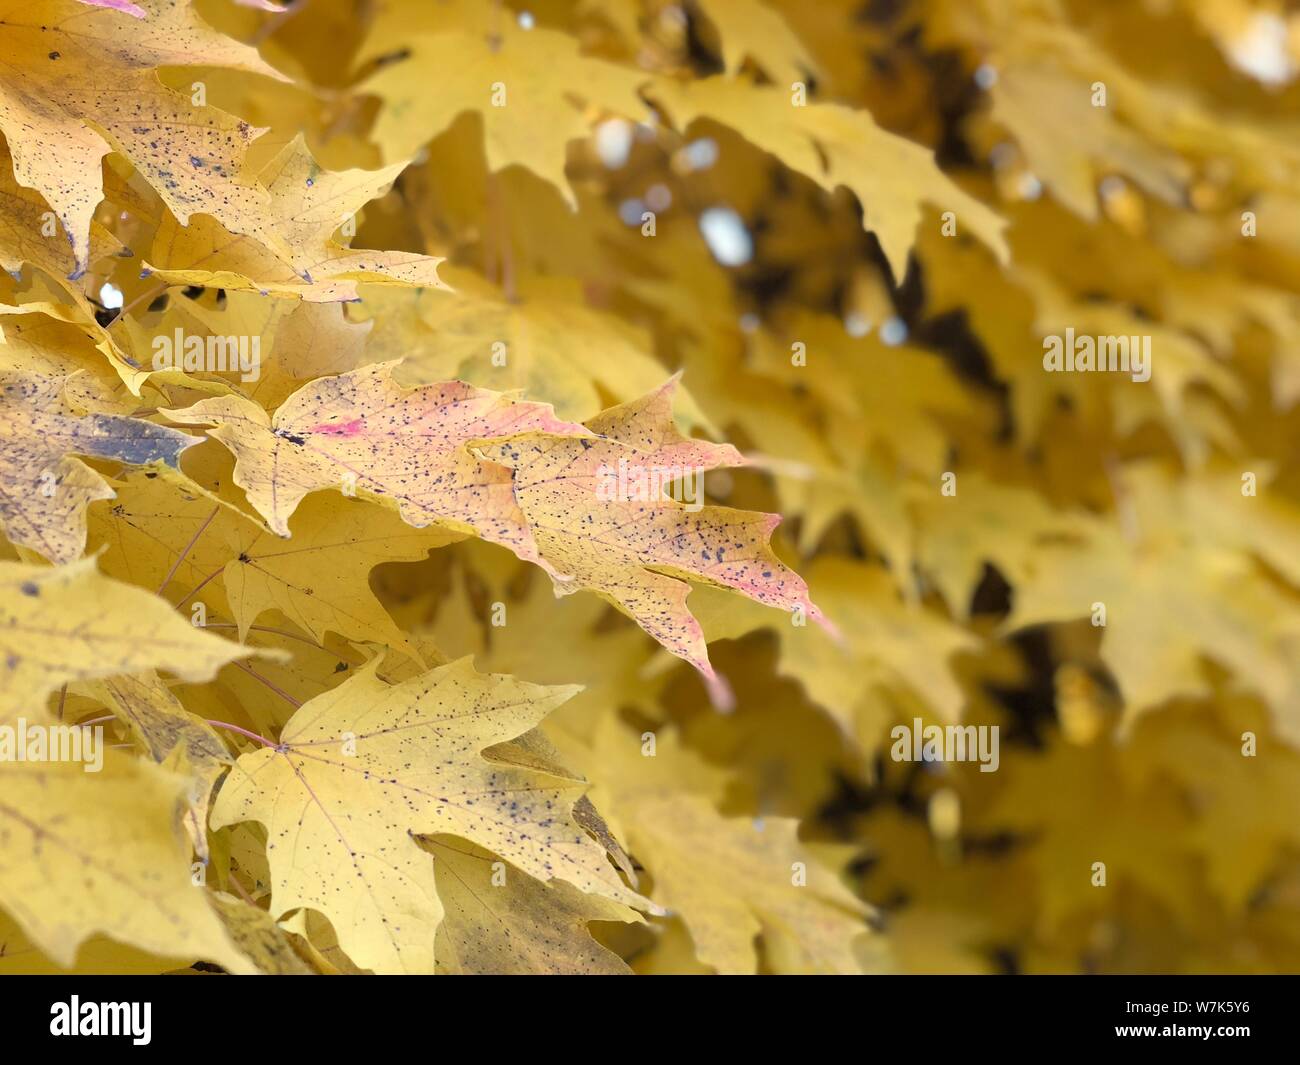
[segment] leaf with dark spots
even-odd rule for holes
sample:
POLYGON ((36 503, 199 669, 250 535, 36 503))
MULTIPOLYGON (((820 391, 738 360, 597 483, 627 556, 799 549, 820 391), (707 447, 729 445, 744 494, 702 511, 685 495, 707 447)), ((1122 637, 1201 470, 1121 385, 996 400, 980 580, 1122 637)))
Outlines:
POLYGON ((220 667, 253 651, 195 627, 158 598, 140 589, 98 573, 91 558, 56 567, 0 562, 0 722, 9 722, 20 713, 32 721, 44 718, 46 696, 67 682, 138 673, 151 669, 166 669, 192 681, 209 680, 220 667))
MULTIPOLYGON (((405 160, 378 170, 321 171, 300 136, 285 146, 256 176, 268 199, 248 215, 212 212, 213 218, 195 218, 186 225, 176 224, 181 220, 164 219, 154 242, 149 267, 163 279, 180 284, 214 285, 242 291, 289 292, 316 303, 358 299, 357 276, 364 274, 365 282, 445 288, 437 273, 442 257, 408 252, 354 250, 333 239, 342 221, 388 190, 406 164, 405 160)), ((191 173, 224 173, 231 163, 203 155, 191 173)))
POLYGON ((202 439, 147 421, 108 413, 76 417, 63 397, 66 379, 0 371, 0 521, 10 541, 30 549, 58 564, 80 557, 86 540, 86 508, 93 500, 113 498, 113 492, 101 475, 72 455, 90 456, 139 465, 161 462, 176 466, 180 452, 202 439))
POLYGON ((266 826, 275 915, 306 906, 328 917, 346 954, 361 967, 380 972, 433 972, 435 936, 445 914, 440 869, 414 837, 449 833, 484 847, 541 881, 559 880, 617 903, 655 909, 620 880, 600 843, 583 832, 572 813, 584 786, 533 768, 487 760, 482 751, 527 733, 576 689, 527 684, 511 677, 478 673, 467 658, 390 686, 379 678, 373 664, 300 708, 282 729, 278 744, 242 756, 213 804, 214 827, 255 819, 266 826), (400 924, 386 916, 401 913, 400 924))
POLYGON ((761 603, 824 623, 823 615, 810 600, 805 582, 775 557, 769 542, 780 516, 702 505, 702 477, 705 470, 747 464, 735 447, 684 437, 673 424, 672 403, 677 377, 640 400, 609 409, 586 423, 594 436, 585 440, 534 433, 478 448, 480 455, 513 470, 515 497, 544 561, 555 574, 557 595, 586 589, 598 592, 634 620, 668 650, 694 665, 703 675, 719 705, 729 702, 727 689, 710 664, 703 632, 687 606, 688 580, 727 587, 761 603), (694 503, 679 502, 666 494, 670 483, 686 477, 694 483, 694 503), (737 545, 736 553, 724 559, 719 542, 737 545))
POLYGON ((12 152, 13 171, 20 184, 38 191, 54 210, 69 237, 78 271, 88 265, 92 214, 103 197, 102 161, 110 151, 119 150, 157 191, 182 225, 195 211, 210 214, 240 232, 255 226, 268 196, 262 188, 213 175, 210 168, 179 178, 170 173, 172 159, 197 154, 220 161, 227 174, 238 174, 246 148, 260 131, 213 107, 193 104, 190 96, 163 86, 154 69, 160 65, 228 67, 281 79, 251 48, 220 34, 202 21, 191 5, 160 0, 140 0, 144 18, 129 18, 119 10, 91 8, 65 0, 25 0, 3 4, 0 39, 5 61, 0 71, 0 126, 12 152))
POLYGON ((473 456, 467 444, 536 430, 550 434, 590 435, 583 426, 559 420, 549 405, 514 400, 502 394, 454 382, 404 389, 393 380, 391 362, 313 381, 292 394, 271 417, 251 400, 230 396, 201 400, 188 409, 167 411, 168 418, 188 424, 213 424, 210 434, 230 449, 236 457, 234 480, 275 533, 289 536, 289 518, 307 493, 321 489, 354 490, 393 500, 404 520, 418 528, 440 523, 507 546, 522 558, 542 564, 514 497, 509 471, 473 456))

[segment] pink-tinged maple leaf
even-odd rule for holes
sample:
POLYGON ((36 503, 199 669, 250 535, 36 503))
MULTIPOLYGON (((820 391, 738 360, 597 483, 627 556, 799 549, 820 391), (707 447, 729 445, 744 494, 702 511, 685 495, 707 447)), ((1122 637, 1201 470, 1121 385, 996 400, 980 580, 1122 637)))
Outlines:
POLYGON ((590 436, 586 427, 557 418, 551 405, 516 400, 506 395, 453 381, 405 389, 392 379, 392 361, 313 381, 293 393, 272 416, 251 400, 236 396, 205 399, 186 409, 164 412, 181 423, 215 425, 208 432, 236 455, 234 479, 274 532, 288 537, 290 516, 307 493, 329 487, 393 500, 404 520, 417 527, 439 524, 467 531, 510 548, 520 557, 549 568, 539 554, 513 495, 510 470, 478 459, 466 443, 536 432, 560 439, 563 435, 590 436))
POLYGON ((146 12, 142 9, 128 0, 78 0, 78 2, 91 6, 112 9, 126 14, 132 17, 142 19, 146 17, 146 12))
POLYGON ((515 498, 541 555, 555 574, 557 595, 588 588, 603 596, 632 618, 664 647, 694 665, 706 679, 716 704, 727 706, 729 695, 710 663, 701 627, 688 608, 689 580, 727 587, 760 602, 829 625, 810 599, 806 583, 774 555, 769 542, 781 516, 702 504, 700 495, 685 502, 671 498, 666 485, 683 477, 698 485, 704 470, 747 465, 747 460, 732 446, 683 437, 672 423, 672 399, 678 379, 674 377, 653 393, 603 412, 585 424, 595 437, 561 437, 535 432, 476 448, 486 458, 513 471, 515 498))

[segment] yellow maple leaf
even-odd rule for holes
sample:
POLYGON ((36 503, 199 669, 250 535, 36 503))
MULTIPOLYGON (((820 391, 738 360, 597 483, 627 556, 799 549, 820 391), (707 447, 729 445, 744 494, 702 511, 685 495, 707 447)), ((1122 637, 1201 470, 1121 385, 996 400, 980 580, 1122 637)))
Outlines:
POLYGON ((63 563, 79 557, 85 545, 87 505, 113 496, 103 477, 70 454, 74 453, 140 464, 163 462, 175 466, 181 451, 199 439, 144 420, 108 414, 75 417, 62 397, 64 378, 0 372, 0 520, 10 540, 38 552, 52 562, 63 563))
POLYGON ((237 224, 224 217, 197 220, 185 228, 166 218, 157 233, 146 269, 161 279, 175 284, 202 285, 248 291, 288 293, 313 301, 355 300, 359 281, 445 288, 436 271, 442 257, 395 251, 354 250, 334 240, 334 233, 346 224, 354 224, 358 209, 387 190, 407 163, 399 162, 379 170, 324 171, 314 162, 300 135, 273 158, 257 176, 269 196, 269 203, 258 205, 256 216, 237 224))
POLYGON ((241 757, 213 807, 214 828, 249 819, 266 824, 275 914, 306 906, 328 916, 347 955, 360 966, 380 972, 427 972, 433 970, 435 933, 445 911, 437 893, 437 866, 411 835, 450 833, 487 847, 538 880, 563 879, 578 887, 634 906, 646 903, 619 880, 602 847, 579 827, 570 813, 582 786, 491 761, 484 749, 513 739, 534 726, 573 690, 525 684, 503 676, 478 674, 465 659, 395 685, 384 684, 372 666, 303 706, 286 725, 277 742, 241 757))
POLYGON ((437 973, 450 975, 491 974, 620 975, 629 971, 621 958, 592 939, 587 927, 590 921, 636 922, 643 920, 637 912, 601 895, 584 894, 560 879, 545 884, 503 863, 490 851, 458 839, 443 836, 425 843, 433 858, 439 896, 445 911, 437 932, 435 951, 437 973))
POLYGON ((184 822, 196 854, 205 864, 209 857, 206 828, 210 794, 216 781, 232 761, 222 741, 205 721, 188 712, 156 674, 147 673, 136 676, 120 676, 88 682, 86 688, 128 726, 133 735, 155 761, 186 777, 189 784, 184 822))
POLYGON ((116 503, 92 511, 92 543, 106 547, 101 565, 106 572, 159 591, 186 606, 201 594, 211 625, 217 613, 232 619, 242 642, 263 614, 274 609, 322 645, 328 630, 359 641, 373 641, 414 654, 414 647, 377 600, 367 581, 372 568, 383 563, 423 559, 428 551, 459 539, 459 534, 440 528, 414 529, 389 509, 341 496, 314 496, 305 502, 293 519, 297 534, 287 543, 227 501, 174 470, 166 469, 153 476, 128 475, 118 487, 116 503))
POLYGON ((0 721, 23 712, 32 718, 44 717, 46 696, 68 681, 136 673, 149 668, 165 669, 193 682, 207 680, 225 663, 250 655, 252 650, 197 629, 152 595, 97 573, 94 560, 86 559, 55 568, 0 561, 0 679, 0 721))
MULTIPOLYGON (((370 352, 404 358, 395 376, 406 384, 456 379, 487 388, 521 391, 532 399, 553 404, 560 418, 582 420, 601 412, 608 396, 619 402, 634 400, 657 386, 665 376, 648 337, 610 313, 584 304, 578 285, 561 279, 529 278, 519 284, 512 300, 506 298, 459 270, 448 275, 454 294, 433 293, 418 302, 418 321, 426 328, 397 330, 392 323, 402 309, 396 304, 376 307, 374 299, 366 301, 373 312, 382 315, 392 336, 382 332, 370 352)), ((711 428, 694 398, 683 389, 678 396, 679 411, 687 425, 711 428)))
POLYGON ((102 197, 101 159, 116 147, 150 182, 180 221, 202 211, 237 224, 238 217, 257 214, 266 191, 236 182, 245 150, 259 132, 235 117, 165 87, 154 73, 155 66, 227 66, 270 77, 281 77, 251 49, 207 27, 189 4, 141 0, 147 16, 140 20, 114 10, 89 8, 72 0, 12 0, 4 5, 0 37, 7 59, 0 85, 0 128, 8 139, 17 181, 42 193, 61 219, 79 269, 87 264, 91 216, 102 197))
POLYGON ((723 974, 753 974, 760 962, 755 938, 761 936, 765 959, 779 972, 861 973, 854 941, 867 935, 868 908, 835 878, 798 839, 798 822, 787 818, 728 818, 719 813, 706 793, 695 793, 683 784, 693 776, 717 776, 697 765, 698 759, 677 747, 670 735, 659 735, 654 757, 644 757, 643 739, 609 718, 596 735, 594 759, 602 768, 596 783, 597 802, 625 829, 632 851, 653 875, 655 900, 681 916, 690 932, 699 960, 723 974))
MULTIPOLYGON (((26 262, 43 270, 55 280, 64 281, 77 274, 79 266, 71 243, 60 238, 45 200, 35 190, 23 187, 16 181, 9 149, 0 145, 0 204, 4 205, 0 217, 0 266, 16 276, 26 262)), ((129 251, 103 226, 92 220, 87 261, 93 265, 109 255, 130 255, 129 251)))
POLYGON ((748 56, 779 84, 787 84, 821 74, 819 66, 778 12, 760 0, 700 0, 699 6, 719 31, 724 61, 729 74, 737 73, 748 56))
POLYGON ((889 694, 891 706, 898 709, 911 705, 904 700, 919 697, 929 713, 950 724, 960 721, 966 698, 950 664, 958 652, 974 653, 979 647, 978 639, 918 604, 900 601, 893 578, 882 568, 861 565, 842 558, 828 557, 815 560, 805 571, 810 587, 844 638, 835 642, 824 632, 794 625, 778 617, 774 625, 768 611, 746 610, 741 604, 705 589, 699 611, 709 638, 734 637, 761 625, 774 626, 782 646, 780 672, 801 681, 810 696, 850 735, 859 734, 859 718, 869 706, 878 710, 875 720, 860 728, 864 741, 879 740, 879 727, 886 723, 877 704, 881 691, 889 694))
POLYGON ((895 279, 901 282, 922 215, 922 202, 955 214, 957 227, 966 227, 1005 260, 1009 253, 1001 233, 1004 223, 981 202, 962 190, 938 169, 929 150, 878 127, 867 112, 829 103, 796 104, 787 90, 757 86, 717 77, 695 82, 655 81, 650 93, 664 104, 682 129, 705 117, 731 127, 758 147, 778 157, 793 170, 803 173, 831 192, 843 184, 853 191, 863 208, 863 226, 878 236, 895 279))
POLYGON ((460 114, 469 110, 481 116, 488 165, 492 172, 513 165, 524 165, 558 189, 575 208, 577 203, 565 177, 565 143, 589 134, 589 121, 574 101, 576 97, 596 109, 639 118, 647 110, 636 89, 646 80, 643 72, 582 55, 576 41, 568 35, 544 28, 522 29, 507 19, 496 19, 491 28, 422 33, 404 40, 400 57, 385 65, 360 85, 361 90, 386 101, 372 135, 388 159, 408 159, 425 142, 447 129, 460 114), (439 70, 439 92, 428 93, 424 71, 439 70))
POLYGON ((176 815, 187 781, 151 764, 108 753, 100 773, 86 773, 78 763, 10 763, 0 771, 0 875, 0 901, 37 945, 62 967, 72 966, 80 942, 99 931, 142 950, 169 957, 200 957, 239 973, 254 969, 233 944, 200 889, 192 884, 188 843, 177 830, 176 815))

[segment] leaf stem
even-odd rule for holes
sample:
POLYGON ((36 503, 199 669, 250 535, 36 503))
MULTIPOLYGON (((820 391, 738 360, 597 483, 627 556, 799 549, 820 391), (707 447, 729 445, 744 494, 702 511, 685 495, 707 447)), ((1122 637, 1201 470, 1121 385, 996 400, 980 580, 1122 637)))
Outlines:
POLYGON ((205 723, 213 727, 222 728, 236 733, 258 742, 267 747, 275 748, 280 745, 267 740, 263 737, 239 726, 218 720, 212 719, 205 719, 205 723))
POLYGON ((224 563, 207 576, 197 585, 181 600, 176 605, 176 609, 180 609, 208 583, 221 574, 224 570, 226 564, 224 563))
POLYGON ((296 708, 301 707, 302 703, 269 680, 256 672, 250 667, 239 661, 232 661, 231 664, 247 673, 284 699, 296 708))
POLYGON ((158 590, 158 594, 162 595, 174 575, 198 540, 220 511, 220 507, 218 504, 203 522, 185 547, 179 554, 171 568, 163 580, 158 590))
MULTIPOLYGON (((249 625, 249 631, 253 631, 279 635, 284 637, 302 642, 314 647, 321 648, 321 644, 298 633, 274 627, 255 625, 249 625)), ((238 628, 235 622, 207 622, 204 627, 209 629, 216 628, 238 628)))
POLYGON ((248 904, 256 908, 260 909, 252 898, 234 874, 232 871, 228 878, 229 882, 233 887, 238 895, 248 904))

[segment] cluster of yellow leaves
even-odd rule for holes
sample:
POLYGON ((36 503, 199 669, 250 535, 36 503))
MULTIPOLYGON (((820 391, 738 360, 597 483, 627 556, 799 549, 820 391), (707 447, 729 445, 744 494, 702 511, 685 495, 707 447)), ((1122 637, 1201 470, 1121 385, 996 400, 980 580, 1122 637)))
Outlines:
POLYGON ((854 0, 564 0, 535 6, 482 0, 320 0, 288 7, 216 0, 0 0, 0 554, 0 730, 103 735, 102 763, 0 759, 0 971, 170 972, 202 961, 238 973, 484 973, 1272 970, 1300 964, 1300 774, 1300 86, 1295 27, 1253 0, 1158 5, 968 0, 862 6, 854 0), (1043 371, 1043 338, 1066 332, 1152 338, 1152 379, 1043 371), (890 728, 914 722, 999 728, 999 766, 894 760, 890 728), (628 471, 657 471, 647 492, 606 491, 628 471))

